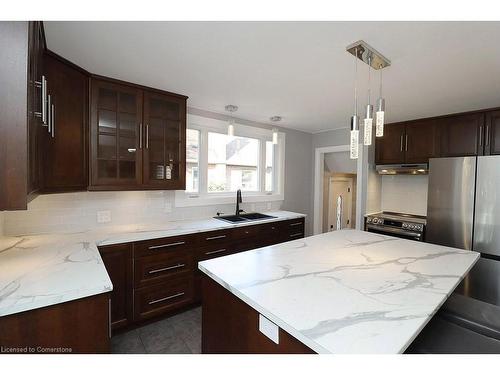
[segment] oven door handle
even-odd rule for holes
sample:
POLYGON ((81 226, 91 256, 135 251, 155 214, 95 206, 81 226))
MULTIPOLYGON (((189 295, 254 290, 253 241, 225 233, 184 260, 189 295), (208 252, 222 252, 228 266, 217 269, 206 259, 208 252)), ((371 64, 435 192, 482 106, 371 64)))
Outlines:
POLYGON ((372 229, 380 231, 385 231, 389 233, 393 233, 397 234, 406 235, 410 237, 421 238, 422 234, 423 233, 419 233, 402 230, 397 229, 385 226, 379 226, 370 224, 366 224, 366 228, 368 229, 372 229))

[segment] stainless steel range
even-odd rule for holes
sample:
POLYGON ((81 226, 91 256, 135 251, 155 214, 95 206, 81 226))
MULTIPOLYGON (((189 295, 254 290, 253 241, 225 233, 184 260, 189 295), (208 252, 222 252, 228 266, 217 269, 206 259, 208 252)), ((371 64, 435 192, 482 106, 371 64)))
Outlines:
POLYGON ((376 214, 367 215, 365 219, 365 230, 369 232, 377 233, 408 239, 419 241, 424 241, 425 234, 426 220, 425 216, 414 215, 384 211, 376 214))

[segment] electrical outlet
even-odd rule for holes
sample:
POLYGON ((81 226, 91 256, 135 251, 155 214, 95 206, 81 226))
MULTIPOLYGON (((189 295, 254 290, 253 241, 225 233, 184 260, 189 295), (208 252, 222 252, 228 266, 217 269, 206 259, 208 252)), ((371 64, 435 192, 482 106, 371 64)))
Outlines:
POLYGON ((271 210, 272 208, 272 204, 273 203, 269 202, 267 204, 267 210, 271 210))
POLYGON ((253 202, 250 206, 250 210, 251 212, 255 212, 255 205, 253 202))
POLYGON ((106 223, 111 222, 111 211, 107 210, 103 211, 97 211, 97 223, 106 223))
POLYGON ((170 201, 166 201, 164 205, 164 212, 167 213, 171 213, 172 211, 172 203, 170 201))

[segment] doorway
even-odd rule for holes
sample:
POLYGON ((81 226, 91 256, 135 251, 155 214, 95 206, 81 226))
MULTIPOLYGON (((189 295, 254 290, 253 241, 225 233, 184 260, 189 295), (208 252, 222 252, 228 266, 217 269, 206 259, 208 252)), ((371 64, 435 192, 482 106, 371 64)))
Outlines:
POLYGON ((350 159, 349 154, 349 145, 333 146, 316 148, 315 153, 315 178, 314 201, 314 213, 313 230, 314 234, 318 234, 339 229, 354 228, 358 229, 362 227, 360 218, 362 205, 359 186, 361 182, 363 157, 362 152, 362 146, 360 149, 359 159, 355 160, 350 159))
POLYGON ((327 179, 328 187, 324 190, 325 196, 324 202, 325 206, 323 211, 325 216, 323 232, 344 229, 351 229, 355 227, 355 209, 353 211, 353 205, 355 207, 356 192, 355 189, 356 174, 351 174, 335 173, 327 179))

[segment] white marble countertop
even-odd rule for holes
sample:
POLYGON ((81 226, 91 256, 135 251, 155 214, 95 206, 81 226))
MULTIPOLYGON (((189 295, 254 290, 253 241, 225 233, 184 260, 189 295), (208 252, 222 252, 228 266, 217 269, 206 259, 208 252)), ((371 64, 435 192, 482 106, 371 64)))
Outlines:
POLYGON ((277 218, 244 223, 232 224, 216 219, 169 221, 159 223, 139 224, 120 226, 107 226, 100 229, 76 233, 49 234, 11 237, 0 237, 0 316, 8 315, 111 291, 112 285, 96 246, 145 240, 255 224, 297 218, 305 215, 285 211, 265 212, 277 218))
POLYGON ((342 230, 210 260, 199 263, 199 269, 300 341, 319 353, 400 353, 404 351, 447 298, 479 258, 478 253, 355 230, 342 230))

